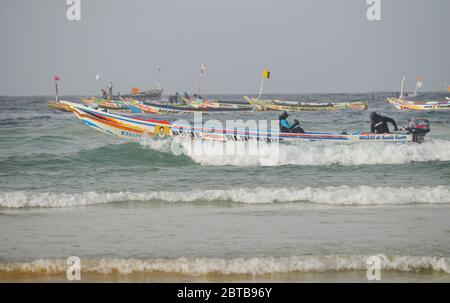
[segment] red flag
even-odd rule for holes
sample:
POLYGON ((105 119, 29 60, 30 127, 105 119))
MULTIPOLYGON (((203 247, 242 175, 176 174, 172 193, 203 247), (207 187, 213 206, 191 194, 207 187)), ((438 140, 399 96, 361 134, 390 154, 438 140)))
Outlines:
POLYGON ((54 81, 58 81, 61 79, 59 77, 55 75, 54 78, 53 76, 54 81))

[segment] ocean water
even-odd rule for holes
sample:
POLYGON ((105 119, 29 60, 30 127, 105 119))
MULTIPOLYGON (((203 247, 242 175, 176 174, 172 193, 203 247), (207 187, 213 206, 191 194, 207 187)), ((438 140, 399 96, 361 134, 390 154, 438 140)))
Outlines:
MULTIPOLYGON (((394 93, 365 94, 282 95, 266 96, 285 99, 324 102, 329 101, 368 100, 369 111, 308 112, 292 113, 291 118, 298 118, 305 130, 321 131, 366 130, 370 126, 369 113, 373 110, 393 118, 402 126, 412 117, 424 117, 431 121, 431 132, 421 145, 307 143, 281 143, 274 158, 256 154, 220 155, 221 145, 206 143, 200 147, 207 153, 200 155, 190 152, 191 143, 181 142, 182 153, 172 151, 170 141, 148 140, 138 142, 115 138, 83 125, 73 114, 47 109, 47 97, 0 97, 0 281, 66 281, 66 257, 76 256, 81 259, 82 281, 367 281, 368 256, 377 256, 381 262, 381 281, 450 281, 450 112, 401 112, 383 101, 394 93)), ((203 114, 203 120, 253 119, 260 120, 277 119, 277 112, 203 114)), ((166 120, 193 119, 191 114, 161 116, 166 120)), ((242 95, 220 95, 220 100, 242 100, 242 95)), ((426 98, 444 98, 442 93, 425 93, 426 98)), ((79 97, 67 97, 75 102, 79 97)))

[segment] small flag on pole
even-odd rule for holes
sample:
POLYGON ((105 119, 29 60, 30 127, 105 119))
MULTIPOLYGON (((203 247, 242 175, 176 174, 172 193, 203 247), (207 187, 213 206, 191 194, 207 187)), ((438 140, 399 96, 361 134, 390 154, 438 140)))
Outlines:
POLYGON ((449 91, 450 93, 450 85, 446 85, 447 89, 447 91, 449 91))
POLYGON ((60 79, 61 78, 55 75, 53 78, 54 81, 59 81, 60 79))
POLYGON ((203 76, 207 68, 205 64, 201 64, 200 72, 200 76, 203 76))
POLYGON ((423 86, 423 77, 419 76, 417 78, 417 87, 420 88, 423 86))
POLYGON ((269 79, 270 77, 270 71, 269 71, 266 69, 264 69, 263 74, 263 78, 269 79))
POLYGON ((101 75, 97 74, 96 75, 95 79, 98 80, 99 80, 100 76, 101 75))

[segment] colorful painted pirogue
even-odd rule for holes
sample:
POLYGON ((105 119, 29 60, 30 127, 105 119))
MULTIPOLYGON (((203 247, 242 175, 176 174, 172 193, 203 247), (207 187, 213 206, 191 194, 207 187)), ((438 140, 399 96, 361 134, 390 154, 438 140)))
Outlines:
POLYGON ((130 99, 126 99, 125 102, 127 106, 131 109, 136 112, 141 111, 145 113, 160 114, 167 114, 199 112, 213 113, 214 112, 234 112, 251 111, 251 106, 243 107, 233 106, 226 106, 229 104, 225 102, 225 105, 218 101, 209 101, 199 100, 190 102, 189 100, 185 100, 183 104, 166 103, 158 102, 141 102, 137 100, 130 99))
POLYGON ((425 119, 415 119, 411 120, 410 127, 406 130, 402 132, 393 134, 376 134, 359 131, 350 134, 344 133, 322 132, 290 133, 286 133, 273 130, 265 131, 242 129, 237 128, 233 129, 218 129, 186 124, 171 123, 164 120, 146 119, 131 117, 110 113, 105 109, 97 109, 87 105, 79 104, 65 101, 61 101, 69 106, 71 110, 81 121, 97 130, 123 138, 140 139, 148 136, 153 137, 157 136, 161 138, 179 136, 186 138, 193 139, 221 141, 247 141, 252 140, 273 142, 271 141, 314 141, 347 142, 351 143, 362 142, 407 143, 415 142, 420 143, 424 140, 425 134, 429 132, 429 122, 425 119))
POLYGON ((189 105, 193 107, 199 108, 203 108, 207 109, 214 108, 233 109, 252 110, 252 105, 247 102, 231 101, 209 100, 200 99, 194 98, 187 98, 183 97, 182 100, 184 104, 189 105))
POLYGON ((389 97, 385 101, 391 104, 395 107, 400 110, 409 110, 432 111, 443 111, 450 110, 450 100, 430 101, 420 101, 410 100, 402 98, 389 97))
POLYGON ((391 104, 395 107, 400 110, 405 110, 428 111, 445 111, 450 110, 450 99, 446 97, 445 100, 433 100, 423 101, 417 100, 418 93, 418 89, 422 87, 423 83, 423 77, 419 76, 418 75, 415 89, 413 93, 404 93, 404 86, 406 79, 406 75, 402 77, 401 84, 400 93, 399 97, 388 97, 386 100, 387 103, 391 104))
POLYGON ((288 111, 292 112, 303 111, 333 111, 342 109, 361 110, 367 110, 368 106, 366 101, 354 101, 339 103, 312 103, 298 102, 275 100, 270 100, 254 98, 250 98, 244 95, 244 99, 250 104, 258 110, 288 111))

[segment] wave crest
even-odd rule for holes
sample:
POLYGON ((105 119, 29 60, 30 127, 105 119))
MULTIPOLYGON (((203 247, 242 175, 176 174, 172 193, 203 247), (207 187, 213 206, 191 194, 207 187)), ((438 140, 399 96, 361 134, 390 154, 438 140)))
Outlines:
POLYGON ((340 165, 370 165, 401 164, 415 162, 444 161, 450 161, 450 141, 436 139, 420 144, 407 144, 401 145, 377 143, 344 144, 325 142, 309 142, 273 143, 269 144, 262 142, 256 143, 242 142, 221 142, 192 140, 185 140, 176 138, 165 143, 153 140, 148 140, 140 143, 144 146, 158 151, 171 153, 176 156, 185 155, 198 164, 212 166, 271 166, 290 165, 313 166, 340 165))
POLYGON ((130 192, 88 192, 71 194, 47 192, 41 193, 22 191, 0 192, 0 207, 9 208, 42 207, 65 207, 82 206, 115 202, 142 201, 187 202, 229 202, 255 204, 259 203, 290 202, 305 202, 334 205, 379 205, 420 203, 433 204, 445 204, 450 203, 450 187, 444 186, 415 188, 411 187, 379 187, 361 186, 357 187, 341 186, 333 187, 308 187, 299 189, 285 188, 244 188, 179 191, 161 191, 134 193, 130 192))
MULTIPOLYGON (((307 256, 273 257, 235 258, 228 259, 218 258, 189 258, 167 259, 123 259, 117 258, 94 260, 81 260, 81 271, 87 273, 112 274, 117 273, 123 275, 127 275, 135 273, 153 273, 153 272, 182 274, 194 276, 210 274, 231 275, 257 275, 300 272, 325 272, 329 271, 368 270, 367 259, 371 256, 359 255, 330 255, 328 256, 307 256)), ((428 270, 450 274, 450 258, 423 256, 394 256, 376 255, 380 260, 381 270, 407 272, 428 270)), ((0 273, 10 273, 27 274, 31 273, 46 274, 56 274, 65 273, 67 269, 66 260, 38 260, 30 262, 20 263, 16 262, 6 263, 0 263, 0 273)))

